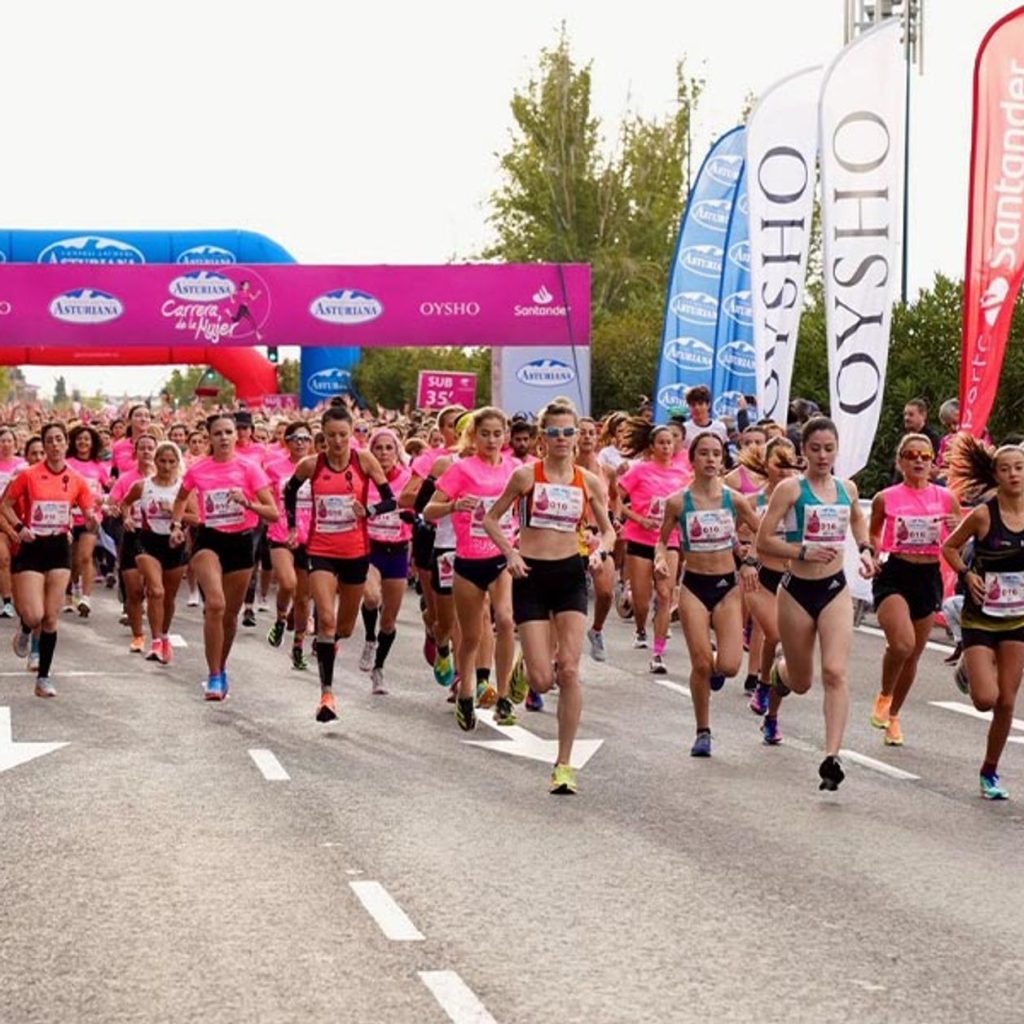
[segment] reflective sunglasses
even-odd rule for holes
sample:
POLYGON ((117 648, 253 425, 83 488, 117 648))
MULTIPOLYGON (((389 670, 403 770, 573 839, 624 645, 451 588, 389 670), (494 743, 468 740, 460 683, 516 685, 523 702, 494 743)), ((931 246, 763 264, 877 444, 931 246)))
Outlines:
POLYGON ((900 453, 901 457, 910 460, 922 460, 926 462, 932 461, 934 457, 933 453, 928 450, 909 449, 900 453))
POLYGON ((308 443, 312 441, 312 436, 307 434, 293 434, 286 438, 286 441, 290 443, 295 442, 308 443))
POLYGON ((568 438, 574 437, 577 433, 577 426, 567 426, 565 427, 547 427, 543 430, 545 436, 552 439, 561 437, 568 438))

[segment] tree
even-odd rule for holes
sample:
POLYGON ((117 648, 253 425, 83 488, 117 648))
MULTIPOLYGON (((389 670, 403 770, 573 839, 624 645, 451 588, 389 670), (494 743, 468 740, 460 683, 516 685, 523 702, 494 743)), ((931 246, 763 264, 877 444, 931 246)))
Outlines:
POLYGON ((215 387, 220 389, 220 400, 224 402, 234 402, 236 395, 235 386, 211 368, 203 366, 188 366, 184 373, 176 367, 161 389, 169 393, 176 406, 192 403, 195 399, 195 390, 197 386, 215 387))
POLYGON ((298 360, 290 359, 284 359, 277 367, 277 380, 279 392, 286 394, 298 394, 300 387, 300 364, 298 360))
POLYGON ((490 394, 490 349, 404 348, 373 348, 365 351, 353 374, 353 383, 358 391, 372 407, 379 404, 388 409, 401 409, 415 399, 419 371, 424 370, 446 370, 477 373, 477 403, 487 400, 490 394))
POLYGON ((66 404, 68 401, 68 396, 65 377, 60 374, 56 379, 53 397, 54 406, 66 404))

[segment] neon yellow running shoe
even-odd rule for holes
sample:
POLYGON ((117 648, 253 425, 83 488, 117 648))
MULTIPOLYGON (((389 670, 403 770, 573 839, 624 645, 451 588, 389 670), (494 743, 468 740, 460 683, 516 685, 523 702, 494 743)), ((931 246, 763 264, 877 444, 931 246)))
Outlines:
POLYGON ((892 696, 879 693, 876 698, 870 719, 871 725, 880 729, 885 729, 889 723, 890 713, 890 708, 892 700, 892 696))
POLYGON ((549 792, 556 795, 569 795, 577 793, 577 771, 569 765, 563 764, 556 764, 551 776, 549 792))
POLYGON ((529 681, 526 673, 524 658, 521 649, 517 654, 510 680, 510 698, 514 704, 521 704, 526 697, 529 690, 529 681))

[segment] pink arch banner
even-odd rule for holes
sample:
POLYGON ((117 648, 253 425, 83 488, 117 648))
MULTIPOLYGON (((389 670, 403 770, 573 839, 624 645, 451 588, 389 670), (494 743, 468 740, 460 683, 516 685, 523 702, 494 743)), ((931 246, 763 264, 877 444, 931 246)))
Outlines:
POLYGON ((0 346, 51 346, 84 350, 105 346, 201 345, 420 346, 524 346, 589 345, 590 336, 590 267, 577 264, 478 264, 438 266, 172 265, 0 264, 0 346))

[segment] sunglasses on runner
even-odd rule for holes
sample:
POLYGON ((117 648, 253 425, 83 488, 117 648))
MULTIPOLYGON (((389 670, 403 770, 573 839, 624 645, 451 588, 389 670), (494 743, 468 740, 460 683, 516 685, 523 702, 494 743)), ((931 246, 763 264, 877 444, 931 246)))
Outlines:
POLYGON ((552 439, 561 437, 568 438, 574 437, 577 432, 576 426, 568 426, 564 427, 545 427, 544 432, 545 436, 552 439))
POLYGON ((928 450, 909 449, 901 453, 901 457, 910 460, 922 460, 928 462, 932 461, 934 457, 933 453, 928 450))
POLYGON ((286 438, 286 442, 296 442, 307 443, 312 441, 312 436, 307 434, 293 434, 286 438))

